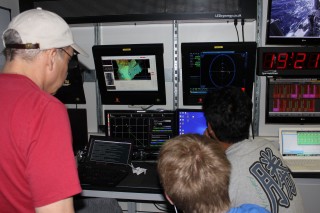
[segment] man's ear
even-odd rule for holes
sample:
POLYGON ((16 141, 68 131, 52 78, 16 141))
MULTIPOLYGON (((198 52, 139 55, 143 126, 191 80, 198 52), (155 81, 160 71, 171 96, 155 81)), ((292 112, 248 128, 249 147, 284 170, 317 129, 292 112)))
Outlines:
POLYGON ((209 137, 207 138, 211 138, 209 130, 210 131, 211 131, 211 127, 209 123, 207 123, 207 127, 203 133, 203 135, 209 137))
POLYGON ((208 137, 213 138, 214 135, 215 137, 214 131, 213 131, 211 126, 210 123, 207 123, 207 127, 206 132, 207 136, 210 136, 208 137))
POLYGON ((169 202, 170 204, 174 205, 173 201, 171 199, 167 194, 168 193, 164 193, 166 198, 169 202))
POLYGON ((53 70, 53 68, 55 64, 56 59, 57 51, 56 49, 50 49, 46 51, 47 57, 48 55, 48 59, 47 63, 48 61, 48 66, 50 70, 53 70))
POLYGON ((211 126, 210 123, 207 123, 207 128, 205 132, 205 135, 211 138, 212 139, 217 140, 215 141, 219 141, 216 136, 214 131, 213 131, 211 126))

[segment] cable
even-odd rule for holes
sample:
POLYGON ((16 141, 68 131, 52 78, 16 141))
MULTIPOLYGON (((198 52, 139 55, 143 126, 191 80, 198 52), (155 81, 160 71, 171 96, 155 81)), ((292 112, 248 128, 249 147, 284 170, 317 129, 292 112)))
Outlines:
POLYGON ((252 122, 251 125, 252 136, 253 140, 255 136, 254 135, 254 127, 252 122))
POLYGON ((175 213, 178 213, 178 211, 175 205, 174 204, 175 213))
POLYGON ((155 105, 152 105, 154 104, 150 105, 144 108, 145 107, 141 107, 142 110, 147 110, 153 106, 155 105))
POLYGON ((169 207, 168 209, 169 206, 165 205, 168 207, 162 206, 161 205, 157 203, 153 203, 154 205, 159 211, 171 213, 175 213, 175 209, 172 208, 170 204, 170 209, 169 207))
POLYGON ((239 35, 237 27, 238 21, 237 19, 234 19, 234 25, 236 30, 238 41, 239 43, 239 35))
POLYGON ((244 26, 245 20, 243 19, 241 19, 242 33, 242 38, 243 42, 245 42, 244 33, 244 26))

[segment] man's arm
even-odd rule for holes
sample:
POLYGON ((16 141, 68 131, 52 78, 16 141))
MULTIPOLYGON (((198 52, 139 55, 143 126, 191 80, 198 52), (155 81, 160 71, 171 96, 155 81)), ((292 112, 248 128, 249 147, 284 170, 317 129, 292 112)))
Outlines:
POLYGON ((47 205, 40 207, 35 208, 36 213, 74 213, 73 199, 74 198, 70 197, 47 205))

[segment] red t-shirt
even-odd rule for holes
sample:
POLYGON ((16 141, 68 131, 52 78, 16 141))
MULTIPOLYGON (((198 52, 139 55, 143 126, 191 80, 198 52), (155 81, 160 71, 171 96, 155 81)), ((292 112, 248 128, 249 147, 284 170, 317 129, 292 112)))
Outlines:
POLYGON ((44 92, 35 84, 31 80, 24 76, 11 74, 0 74, 0 212, 21 212, 25 213, 34 212, 35 207, 40 207, 72 196, 81 192, 74 155, 73 156, 71 130, 67 112, 65 107, 61 102, 51 95, 44 92))

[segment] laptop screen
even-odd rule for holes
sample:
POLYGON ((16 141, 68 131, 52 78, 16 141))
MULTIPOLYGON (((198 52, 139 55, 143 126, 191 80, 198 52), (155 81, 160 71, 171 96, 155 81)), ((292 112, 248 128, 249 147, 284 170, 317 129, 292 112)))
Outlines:
POLYGON ((107 137, 103 137, 96 136, 92 137, 91 136, 89 151, 88 150, 89 156, 88 154, 89 159, 87 159, 91 162, 101 163, 122 164, 128 164, 130 163, 131 155, 131 142, 114 140, 107 137))
POLYGON ((203 134, 205 130, 207 127, 206 120, 202 111, 203 110, 191 109, 179 109, 177 110, 178 122, 178 134, 180 135, 184 134, 193 133, 203 134))
POLYGON ((280 132, 280 148, 284 156, 295 156, 299 155, 306 156, 320 156, 320 129, 316 130, 317 129, 282 129, 280 132))

